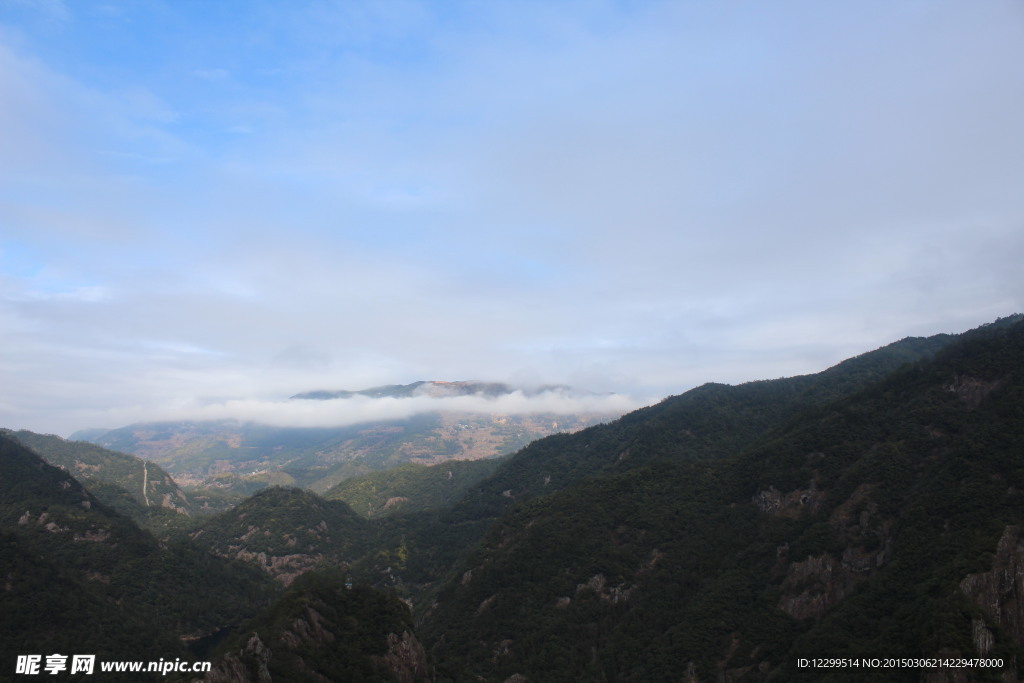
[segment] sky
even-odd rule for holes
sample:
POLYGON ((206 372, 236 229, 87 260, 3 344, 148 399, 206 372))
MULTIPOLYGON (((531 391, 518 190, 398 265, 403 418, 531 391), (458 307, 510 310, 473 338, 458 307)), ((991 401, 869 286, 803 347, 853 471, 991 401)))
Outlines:
POLYGON ((0 0, 0 426, 60 434, 149 420, 213 417, 304 419, 286 397, 314 389, 351 389, 424 380, 490 380, 529 386, 550 382, 615 395, 607 407, 621 411, 712 381, 734 383, 814 372, 901 338, 965 330, 1024 309, 1024 5, 1017 0, 864 0, 856 3, 699 1, 131 0, 0 0))

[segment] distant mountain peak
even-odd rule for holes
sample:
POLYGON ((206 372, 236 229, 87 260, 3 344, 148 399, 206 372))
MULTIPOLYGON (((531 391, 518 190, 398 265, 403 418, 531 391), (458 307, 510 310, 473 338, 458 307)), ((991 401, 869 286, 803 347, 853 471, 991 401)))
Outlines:
POLYGON ((425 396, 433 398, 445 398, 459 396, 481 396, 493 398, 519 391, 528 396, 549 392, 557 392, 564 393, 571 392, 571 388, 563 385, 544 385, 537 387, 517 387, 505 383, 476 380, 447 381, 442 380, 430 380, 401 385, 385 385, 359 390, 314 390, 293 395, 289 399, 326 400, 362 396, 372 398, 408 398, 416 396, 425 396))

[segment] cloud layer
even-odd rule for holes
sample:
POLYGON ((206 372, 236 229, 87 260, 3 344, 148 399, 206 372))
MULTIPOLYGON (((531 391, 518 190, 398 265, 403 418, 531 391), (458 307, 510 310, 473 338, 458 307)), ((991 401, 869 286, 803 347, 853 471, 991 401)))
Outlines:
POLYGON ((476 395, 436 398, 427 396, 370 398, 362 396, 325 400, 271 400, 235 399, 202 405, 184 404, 143 411, 127 409, 94 412, 79 417, 90 419, 92 424, 115 424, 119 426, 140 422, 226 420, 252 422, 281 427, 338 427, 370 422, 404 419, 419 414, 432 412, 471 413, 490 415, 518 415, 537 414, 606 416, 611 419, 651 402, 620 395, 603 395, 577 396, 552 391, 528 395, 519 390, 508 394, 492 398, 476 395))
POLYGON ((179 3, 59 2, 0 3, 0 394, 0 425, 66 433, 100 416, 168 414, 183 406, 260 411, 299 391, 469 377, 517 383, 552 383, 645 396, 672 394, 705 381, 739 381, 811 372, 903 336, 959 331, 1024 308, 1024 125, 1024 12, 1018 2, 858 3, 856 7, 797 1, 760 6, 679 2, 258 2, 197 7, 179 3))

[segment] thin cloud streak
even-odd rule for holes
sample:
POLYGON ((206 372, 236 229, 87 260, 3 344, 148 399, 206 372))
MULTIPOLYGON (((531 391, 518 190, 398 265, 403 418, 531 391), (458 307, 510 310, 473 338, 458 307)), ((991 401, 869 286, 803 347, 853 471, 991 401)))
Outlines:
POLYGON ((123 425, 145 422, 228 420, 251 422, 280 427, 340 427, 364 423, 405 419, 418 414, 435 412, 498 415, 552 414, 556 415, 585 414, 614 418, 651 402, 620 395, 590 396, 573 396, 558 392, 549 392, 527 395, 520 390, 493 398, 479 396, 384 398, 357 397, 326 400, 269 400, 237 399, 203 405, 180 405, 153 411, 121 410, 86 412, 79 419, 88 419, 93 424, 112 424, 123 425))

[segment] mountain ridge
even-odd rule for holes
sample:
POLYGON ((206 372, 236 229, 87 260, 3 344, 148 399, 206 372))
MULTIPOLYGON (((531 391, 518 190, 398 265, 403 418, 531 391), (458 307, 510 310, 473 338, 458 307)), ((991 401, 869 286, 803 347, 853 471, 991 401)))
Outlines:
POLYGON ((144 526, 151 523, 155 526, 174 524, 176 520, 160 513, 167 512, 188 516, 196 513, 198 509, 167 472, 158 465, 133 455, 110 450, 85 441, 66 440, 56 435, 45 435, 23 430, 16 431, 0 429, 1 433, 13 438, 38 454, 49 463, 67 471, 89 488, 100 499, 144 526))
POLYGON ((605 412, 504 414, 445 410, 420 412, 405 418, 377 419, 339 427, 281 427, 234 420, 139 423, 97 434, 91 431, 88 441, 108 449, 131 453, 162 466, 188 492, 200 488, 220 490, 239 498, 267 486, 303 486, 322 493, 345 479, 406 463, 434 464, 454 459, 471 460, 495 457, 514 452, 539 437, 562 431, 575 431, 616 416, 605 412))
MULTIPOLYGON (((705 458, 655 457, 617 471, 581 477, 554 493, 527 497, 504 510, 469 556, 453 567, 445 584, 420 611, 419 634, 429 649, 456 677, 611 680, 822 680, 822 671, 797 668, 800 657, 993 657, 1002 663, 990 679, 1015 680, 1024 634, 1013 619, 1024 593, 1024 583, 1000 584, 993 577, 1024 564, 1024 547, 1015 531, 1024 521, 1024 473, 1018 461, 1024 442, 1024 325, 1014 324, 959 335, 930 356, 890 372, 854 392, 777 422, 775 427, 734 453, 705 458)), ((919 680, 925 673, 915 670, 844 672, 827 680, 919 680)), ((990 680, 987 671, 975 669, 960 679, 950 669, 933 669, 927 680, 990 680)))
POLYGON ((579 392, 565 385, 543 385, 536 387, 521 387, 499 382, 492 382, 477 380, 446 381, 440 380, 423 380, 403 385, 383 385, 360 390, 318 390, 298 393, 288 398, 292 399, 325 400, 353 398, 358 396, 372 398, 409 398, 419 396, 434 398, 446 398, 460 396, 482 396, 490 398, 520 392, 527 396, 534 396, 549 392, 568 394, 593 395, 589 392, 579 392))
MULTIPOLYGON (((269 488, 195 529, 186 546, 260 565, 264 581, 279 568, 277 599, 246 622, 231 622, 225 646, 211 657, 224 680, 256 680, 266 672, 344 680, 344 663, 336 657, 339 639, 362 642, 348 660, 375 672, 404 652, 394 677, 420 681, 499 681, 547 680, 737 682, 864 680, 949 682, 1017 680, 1024 657, 1024 412, 1024 318, 1017 316, 959 334, 903 339, 811 375, 730 385, 709 383, 604 424, 539 439, 497 464, 495 473, 473 482, 453 505, 449 498, 366 520, 348 505, 296 488, 269 488), (827 671, 797 665, 820 657, 972 660, 999 664, 827 671)), ((40 489, 52 500, 49 518, 13 494, 0 520, 0 540, 14 549, 0 559, 13 567, 25 601, 40 587, 27 578, 41 575, 62 593, 73 576, 33 559, 34 547, 70 552, 71 536, 45 529, 66 527, 56 497, 65 489, 81 509, 79 488, 54 481, 40 489)), ((444 469, 368 479, 371 495, 359 498, 364 509, 434 481, 444 469)), ((32 495, 31 471, 7 468, 0 475, 20 496, 32 495)), ((222 600, 236 600, 235 588, 221 583, 222 600)), ((138 587, 141 580, 126 573, 121 580, 138 587)), ((129 593, 145 607, 147 593, 129 593)), ((69 474, 33 465, 66 480, 69 474)))

